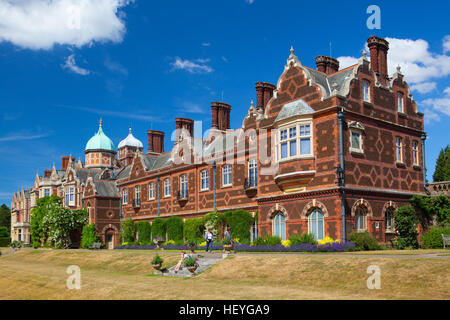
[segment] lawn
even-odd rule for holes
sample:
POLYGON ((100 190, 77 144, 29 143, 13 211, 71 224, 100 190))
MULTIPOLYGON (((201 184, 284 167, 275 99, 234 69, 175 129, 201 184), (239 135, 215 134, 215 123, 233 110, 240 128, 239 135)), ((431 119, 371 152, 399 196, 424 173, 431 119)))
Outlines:
MULTIPOLYGON (((156 252, 133 250, 94 251, 32 250, 22 250, 11 255, 0 258, 0 299, 224 299, 228 300, 233 299, 450 299, 450 277, 449 272, 450 258, 421 258, 410 256, 400 259, 393 257, 361 257, 294 254, 237 255, 226 259, 200 275, 188 279, 154 276, 150 261, 156 252), (82 290, 67 290, 66 285, 66 268, 71 265, 78 265, 81 269, 82 290), (366 281, 369 276, 366 272, 369 265, 378 265, 381 270, 381 290, 369 290, 366 285, 366 281)), ((179 252, 162 252, 161 256, 166 260, 165 265, 169 266, 175 264, 179 257, 179 252)))

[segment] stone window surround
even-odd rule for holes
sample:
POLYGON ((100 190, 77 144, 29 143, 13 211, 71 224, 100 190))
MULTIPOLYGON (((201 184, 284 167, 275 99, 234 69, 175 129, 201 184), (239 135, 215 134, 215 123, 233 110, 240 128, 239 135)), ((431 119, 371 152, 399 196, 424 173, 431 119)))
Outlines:
MULTIPOLYGON (((309 117, 309 118, 296 119, 292 121, 283 124, 278 127, 277 140, 277 145, 278 145, 276 149, 277 157, 278 162, 284 162, 289 161, 295 159, 306 159, 310 158, 314 156, 314 134, 313 119, 309 117), (289 129, 295 127, 296 127, 296 130, 297 152, 295 156, 289 156, 289 152, 287 157, 282 159, 281 156, 281 135, 280 137, 282 131, 287 130, 289 135, 289 129), (304 125, 310 125, 310 135, 305 137, 309 137, 310 141, 310 154, 300 154, 301 150, 300 149, 300 143, 301 139, 300 132, 300 126, 304 125)), ((288 138, 286 141, 288 142, 292 140, 288 138)))

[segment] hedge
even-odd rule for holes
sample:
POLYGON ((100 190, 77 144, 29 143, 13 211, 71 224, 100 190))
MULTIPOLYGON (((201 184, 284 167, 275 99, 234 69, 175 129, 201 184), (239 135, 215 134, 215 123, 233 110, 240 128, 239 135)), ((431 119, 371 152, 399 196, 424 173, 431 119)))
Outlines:
POLYGON ((0 237, 0 247, 7 247, 9 246, 11 242, 11 238, 9 237, 0 237))
POLYGON ((169 218, 166 221, 166 227, 168 238, 168 240, 172 240, 177 241, 183 240, 183 220, 179 217, 174 216, 169 218))
POLYGON ((356 248, 354 248, 358 251, 376 250, 380 250, 381 248, 376 239, 371 236, 367 231, 364 232, 357 232, 351 233, 348 237, 348 241, 349 241, 355 244, 356 248))
POLYGON ((123 242, 134 242, 135 240, 136 226, 133 222, 132 219, 128 219, 122 222, 122 230, 121 237, 123 242))
POLYGON ((244 210, 236 210, 232 211, 225 212, 223 216, 224 220, 228 225, 231 229, 231 234, 232 238, 236 238, 240 240, 238 241, 243 244, 250 243, 250 226, 254 220, 250 213, 244 210))
POLYGON ((137 241, 142 242, 150 242, 151 240, 151 226, 149 222, 147 221, 141 221, 136 223, 137 237, 137 241))
POLYGON ((204 222, 202 218, 193 218, 189 219, 186 219, 184 223, 184 235, 186 240, 199 240, 203 241, 204 237, 204 222))
POLYGON ((152 237, 153 239, 159 237, 165 240, 166 238, 166 220, 165 220, 161 218, 155 218, 155 219, 152 224, 152 237))

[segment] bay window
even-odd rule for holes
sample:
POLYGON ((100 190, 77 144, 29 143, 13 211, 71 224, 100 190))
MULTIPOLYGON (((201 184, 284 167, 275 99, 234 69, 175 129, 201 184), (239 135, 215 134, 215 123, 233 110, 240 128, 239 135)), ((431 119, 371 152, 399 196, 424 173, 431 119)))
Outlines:
POLYGON ((279 159, 282 160, 296 158, 304 156, 312 156, 312 140, 311 123, 300 123, 285 127, 281 128, 279 131, 279 159))

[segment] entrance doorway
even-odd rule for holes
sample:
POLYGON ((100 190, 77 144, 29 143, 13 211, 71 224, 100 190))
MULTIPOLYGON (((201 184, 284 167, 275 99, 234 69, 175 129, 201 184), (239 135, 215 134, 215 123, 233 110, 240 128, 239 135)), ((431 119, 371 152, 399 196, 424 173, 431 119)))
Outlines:
POLYGON ((106 234, 106 248, 109 249, 114 249, 114 235, 112 231, 111 231, 107 233, 106 234))

